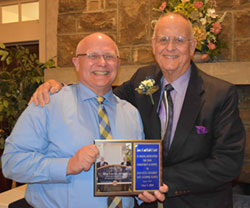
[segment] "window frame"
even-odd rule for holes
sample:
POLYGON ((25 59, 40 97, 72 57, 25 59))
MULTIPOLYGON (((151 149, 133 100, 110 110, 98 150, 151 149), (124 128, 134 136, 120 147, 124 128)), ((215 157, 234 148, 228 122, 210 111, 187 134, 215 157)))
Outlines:
POLYGON ((27 42, 34 41, 38 41, 39 43, 39 58, 41 62, 43 62, 47 61, 47 59, 52 57, 47 57, 48 50, 47 47, 47 43, 48 39, 47 34, 47 28, 46 23, 48 18, 47 15, 48 11, 47 11, 49 6, 47 5, 49 0, 4 0, 0 2, 0 32, 1 30, 0 42, 4 43, 27 42), (31 3, 34 2, 39 2, 39 20, 37 20, 25 21, 21 22, 21 4, 24 3, 31 3), (2 6, 6 6, 14 4, 18 4, 19 6, 19 22, 2 24, 2 6))

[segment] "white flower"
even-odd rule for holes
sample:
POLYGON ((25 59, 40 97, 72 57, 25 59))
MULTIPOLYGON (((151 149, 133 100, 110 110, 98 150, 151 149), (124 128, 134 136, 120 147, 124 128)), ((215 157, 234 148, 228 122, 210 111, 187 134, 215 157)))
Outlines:
POLYGON ((155 80, 151 79, 146 80, 142 81, 139 87, 139 89, 143 89, 146 88, 147 89, 153 86, 154 86, 155 82, 155 80))
POLYGON ((155 92, 159 89, 159 87, 154 85, 155 84, 155 80, 153 79, 148 78, 150 77, 146 77, 146 80, 141 81, 138 87, 138 88, 134 89, 140 94, 150 95, 150 99, 153 105, 154 105, 154 101, 152 95, 155 92))
POLYGON ((215 14, 215 9, 209 8, 207 11, 207 16, 214 18, 216 18, 218 15, 215 14))
POLYGON ((203 25, 205 25, 207 21, 206 22, 206 18, 201 18, 200 21, 202 24, 203 25))

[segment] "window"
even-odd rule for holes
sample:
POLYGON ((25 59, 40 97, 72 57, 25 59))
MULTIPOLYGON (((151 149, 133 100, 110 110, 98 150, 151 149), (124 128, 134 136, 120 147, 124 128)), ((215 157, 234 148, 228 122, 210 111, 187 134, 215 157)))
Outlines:
POLYGON ((13 23, 28 21, 37 20, 39 19, 39 3, 40 2, 36 1, 19 0, 14 2, 12 1, 10 1, 11 5, 6 5, 7 3, 0 5, 1 7, 1 22, 2 24, 13 23))
POLYGON ((18 5, 14 5, 12 6, 8 6, 2 7, 2 23, 9 23, 18 22, 18 5))
POLYGON ((39 2, 35 2, 33 3, 29 3, 21 4, 21 21, 23 21, 38 20, 39 18, 39 2))
POLYGON ((56 55, 56 31, 58 7, 58 0, 0 0, 0 31, 1 33, 0 38, 0 42, 7 44, 14 43, 36 41, 38 42, 39 52, 39 58, 41 62, 46 62, 49 56, 49 58, 56 55), (3 11, 6 11, 6 6, 8 9, 8 6, 13 6, 18 7, 17 11, 18 21, 16 19, 11 21, 6 19, 8 15, 4 15, 5 19, 4 23, 2 22, 3 16, 3 11), (49 40, 50 44, 47 44, 49 40), (50 23, 53 22, 53 24, 50 23))

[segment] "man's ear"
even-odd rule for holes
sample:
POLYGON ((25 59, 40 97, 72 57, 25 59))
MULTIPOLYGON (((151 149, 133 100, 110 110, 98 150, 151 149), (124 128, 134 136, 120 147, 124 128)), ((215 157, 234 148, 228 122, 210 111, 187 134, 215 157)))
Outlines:
POLYGON ((155 49, 156 41, 154 37, 153 36, 151 40, 152 44, 152 51, 155 56, 155 49))
POLYGON ((117 68, 119 68, 121 63, 121 61, 120 57, 117 61, 117 68))
POLYGON ((77 72, 79 72, 79 61, 77 57, 73 57, 72 60, 73 63, 77 72))
POLYGON ((190 56, 193 56, 195 52, 196 44, 197 46, 197 42, 194 38, 192 41, 191 39, 190 48, 190 56))

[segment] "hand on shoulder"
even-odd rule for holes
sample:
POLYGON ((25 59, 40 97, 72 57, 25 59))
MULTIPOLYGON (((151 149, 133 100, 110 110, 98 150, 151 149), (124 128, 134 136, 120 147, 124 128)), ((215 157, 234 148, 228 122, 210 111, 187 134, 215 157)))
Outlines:
POLYGON ((44 107, 46 103, 47 104, 48 104, 50 100, 50 95, 49 93, 53 94, 61 90, 63 86, 62 84, 55 80, 48 80, 37 88, 30 100, 28 104, 30 105, 33 101, 36 106, 38 106, 40 104, 41 107, 44 107))

